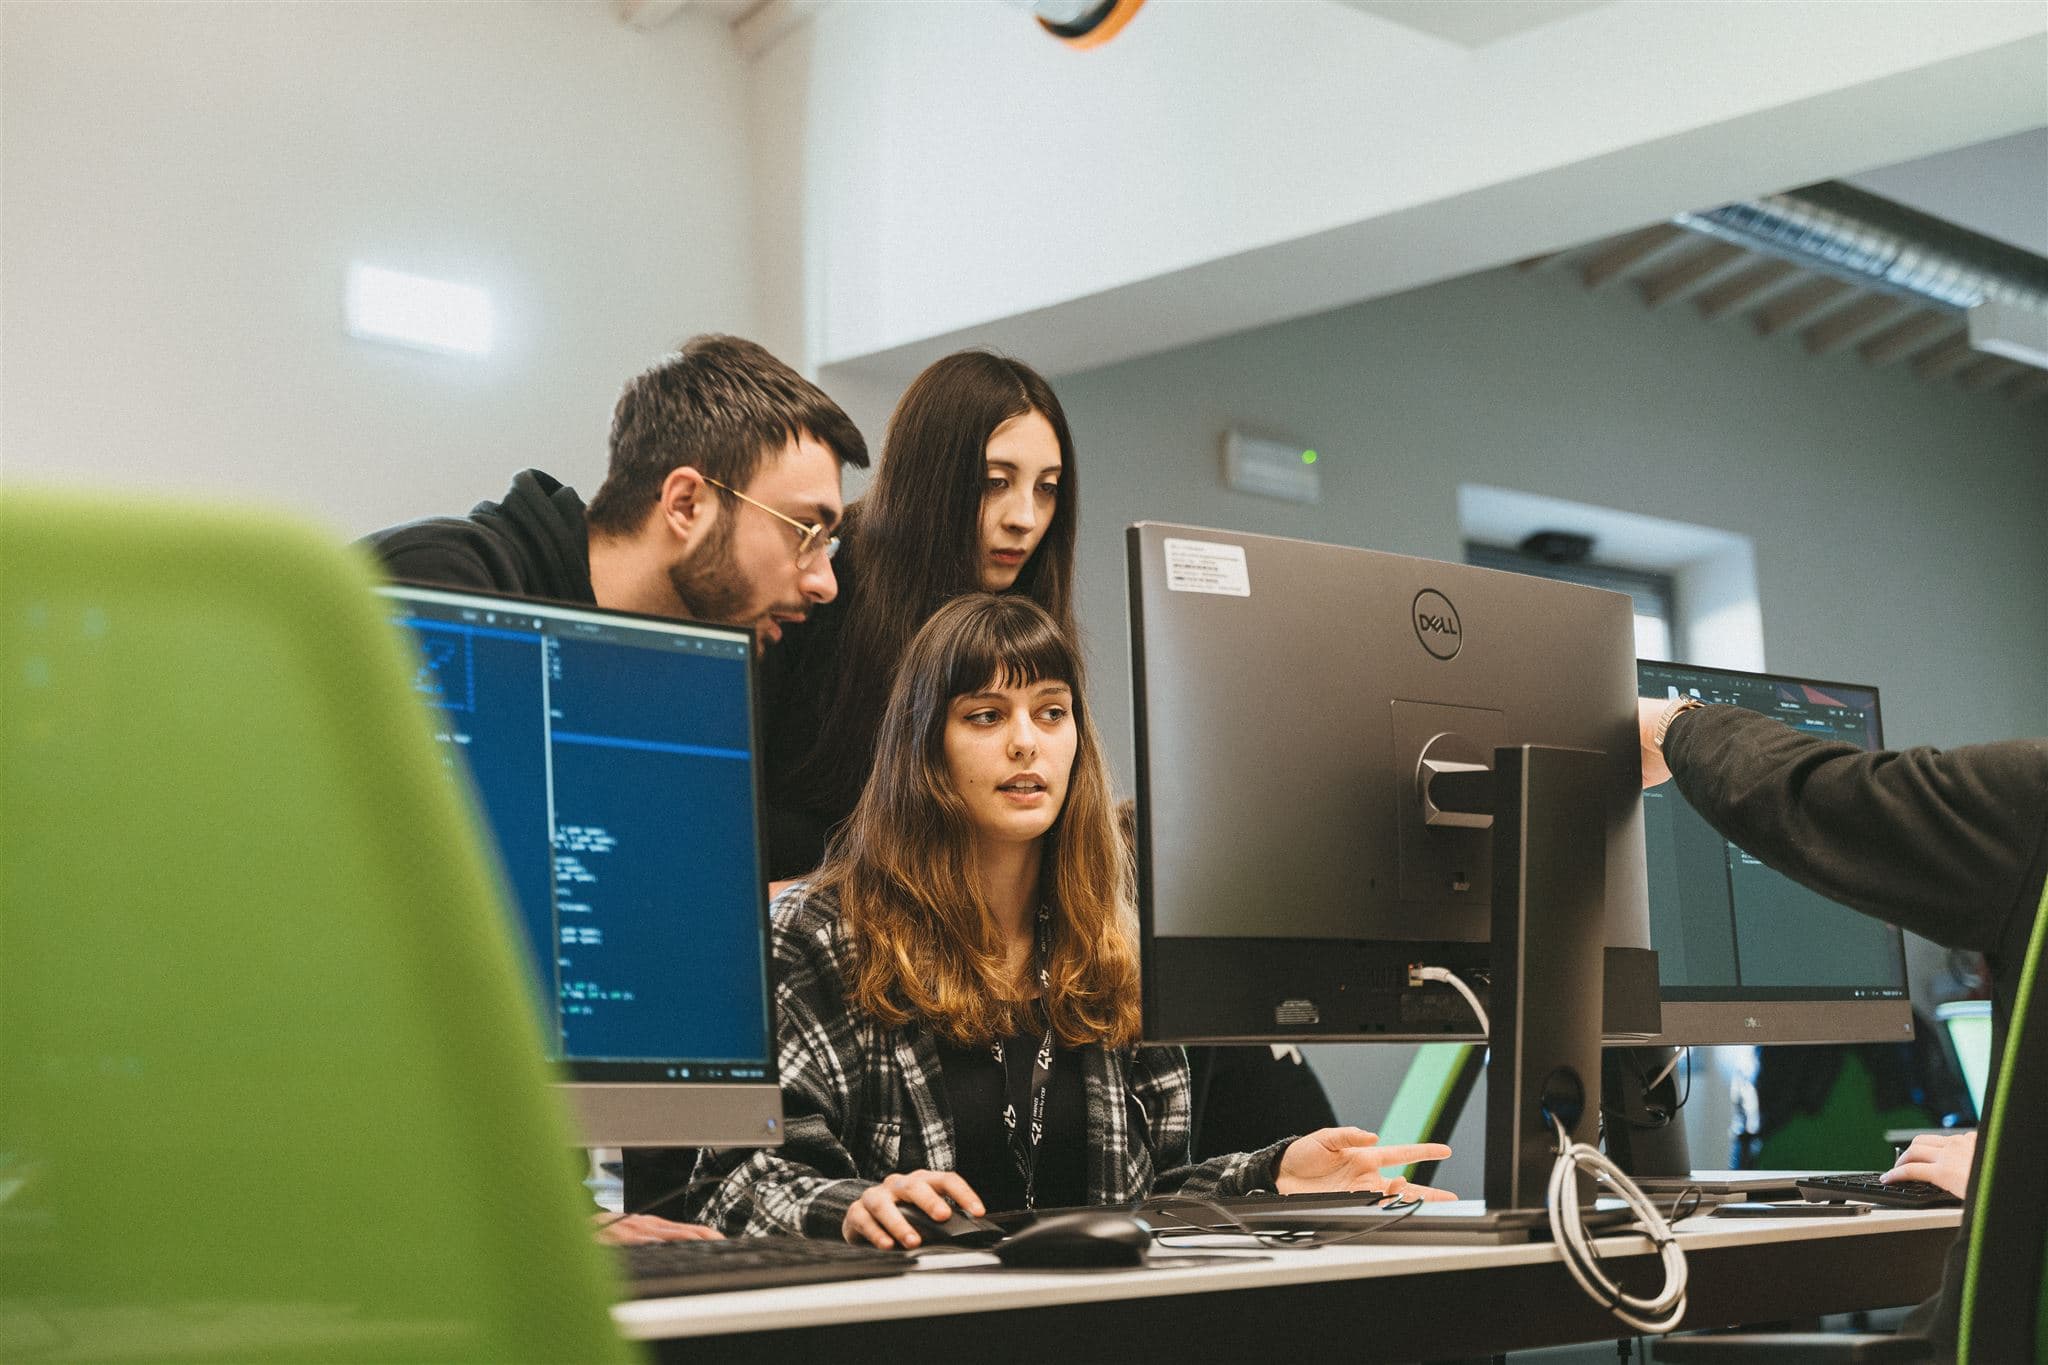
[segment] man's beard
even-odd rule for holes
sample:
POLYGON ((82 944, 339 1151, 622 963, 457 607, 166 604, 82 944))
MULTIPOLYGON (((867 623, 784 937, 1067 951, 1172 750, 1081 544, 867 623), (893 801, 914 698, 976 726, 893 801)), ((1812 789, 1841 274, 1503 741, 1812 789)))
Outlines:
POLYGON ((707 542, 685 562, 670 567, 669 574, 672 589, 690 617, 713 623, 752 624, 741 617, 749 606, 750 586, 741 580, 734 550, 733 517, 719 517, 707 542))

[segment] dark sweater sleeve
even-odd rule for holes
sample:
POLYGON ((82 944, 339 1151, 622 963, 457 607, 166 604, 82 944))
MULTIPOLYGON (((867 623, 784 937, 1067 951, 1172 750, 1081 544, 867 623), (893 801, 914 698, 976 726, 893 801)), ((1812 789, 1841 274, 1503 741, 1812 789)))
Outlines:
POLYGON ((1682 795, 1720 833, 1766 864, 1832 899, 1902 926, 1938 943, 1998 955, 2013 924, 2029 922, 2040 887, 2048 809, 2048 740, 2020 740, 1942 750, 1927 748, 1875 753, 1794 730, 1771 718, 1732 706, 1711 706, 1677 716, 1665 738, 1665 755, 1682 795))

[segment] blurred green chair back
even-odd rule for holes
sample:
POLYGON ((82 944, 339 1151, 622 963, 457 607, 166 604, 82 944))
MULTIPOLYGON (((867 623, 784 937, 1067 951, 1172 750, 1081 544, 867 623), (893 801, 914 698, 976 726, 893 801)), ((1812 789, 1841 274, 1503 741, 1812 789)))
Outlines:
POLYGON ((320 534, 251 514, 11 493, 0 497, 0 1360, 627 1361, 637 1354, 611 1330, 612 1271, 590 1235, 570 1132, 549 1087, 527 985, 476 825, 408 690, 405 649, 372 603, 370 567, 320 534))

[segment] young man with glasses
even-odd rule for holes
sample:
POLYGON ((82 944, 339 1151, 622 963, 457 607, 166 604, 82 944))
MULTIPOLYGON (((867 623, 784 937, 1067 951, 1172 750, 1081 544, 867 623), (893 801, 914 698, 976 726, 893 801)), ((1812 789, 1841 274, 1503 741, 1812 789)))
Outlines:
MULTIPOLYGON (((693 338, 626 384, 610 427, 610 470, 587 507, 575 491, 537 469, 518 474, 503 501, 481 503, 465 518, 430 518, 376 533, 365 541, 396 579, 754 627, 758 645, 779 640, 782 626, 838 594, 831 561, 842 510, 841 469, 869 464, 865 443, 854 423, 820 390, 753 341, 708 334, 693 338)), ((601 1240, 630 1244, 717 1236, 710 1228, 641 1215, 600 1225, 601 1240)), ((629 1195, 644 1180, 663 1190, 690 1170, 695 1152, 649 1149, 629 1153, 629 1195)))
POLYGON ((519 474, 503 501, 481 503, 465 518, 431 518, 376 533, 366 540, 393 578, 753 627, 763 645, 780 639, 782 626, 837 595, 830 560, 842 507, 839 476, 844 465, 867 467, 866 444, 850 418, 820 390, 754 342, 727 336, 698 336, 627 383, 616 406, 611 430, 609 472, 587 507, 574 490, 536 469, 519 474))

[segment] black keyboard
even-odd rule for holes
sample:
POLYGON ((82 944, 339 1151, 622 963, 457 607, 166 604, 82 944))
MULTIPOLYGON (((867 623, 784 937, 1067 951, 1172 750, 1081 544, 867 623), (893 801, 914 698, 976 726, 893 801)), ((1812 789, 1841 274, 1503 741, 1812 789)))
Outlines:
POLYGON ((909 1253, 814 1239, 775 1236, 726 1240, 670 1242, 619 1247, 630 1298, 652 1298, 892 1276, 904 1273, 914 1263, 909 1253))
POLYGON ((1880 1183, 1881 1173, 1857 1173, 1804 1177, 1799 1178, 1796 1183, 1801 1196, 1810 1202, 1863 1202, 1880 1206, 1919 1209, 1960 1206, 1962 1201, 1941 1187, 1930 1182, 1910 1181, 1888 1184, 1880 1183))

